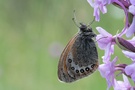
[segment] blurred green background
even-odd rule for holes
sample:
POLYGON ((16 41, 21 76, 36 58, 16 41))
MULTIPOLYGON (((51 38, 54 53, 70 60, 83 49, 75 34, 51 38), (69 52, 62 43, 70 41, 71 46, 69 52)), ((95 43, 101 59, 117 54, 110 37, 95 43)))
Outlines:
MULTIPOLYGON (((85 78, 73 83, 69 84, 59 82, 57 75, 57 66, 59 59, 60 54, 67 43, 71 38, 78 30, 72 20, 73 14, 73 10, 76 10, 76 16, 78 21, 81 22, 87 23, 93 20, 93 10, 87 2, 86 0, 0 0, 0 90, 106 90, 107 85, 105 80, 101 77, 99 72, 97 71, 89 77, 85 78)), ((122 29, 123 25, 123 11, 111 5, 108 8, 108 13, 104 15, 101 14, 101 22, 94 22, 91 26, 94 32, 98 33, 94 27, 101 26, 114 35, 117 31, 122 29)), ((100 61, 102 64, 101 56, 105 53, 99 49, 98 49, 100 61)), ((120 50, 116 50, 116 54, 120 54, 120 50)))

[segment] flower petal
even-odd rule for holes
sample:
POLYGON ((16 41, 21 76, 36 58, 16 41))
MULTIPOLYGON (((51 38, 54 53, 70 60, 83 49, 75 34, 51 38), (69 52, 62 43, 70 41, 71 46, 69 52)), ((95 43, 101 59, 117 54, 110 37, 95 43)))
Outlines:
POLYGON ((133 34, 135 33, 135 17, 134 15, 132 23, 126 33, 126 36, 129 37, 133 34))
POLYGON ((88 3, 93 7, 94 7, 94 2, 93 4, 92 0, 87 0, 88 3))
POLYGON ((98 21, 100 20, 100 12, 97 5, 96 7, 95 5, 94 10, 93 16, 95 16, 95 20, 98 21))
POLYGON ((101 10, 103 14, 107 13, 107 10, 106 6, 100 6, 100 10, 101 10))
POLYGON ((134 63, 132 64, 131 64, 125 67, 125 73, 128 75, 134 74, 133 73, 135 70, 135 63, 134 63))
POLYGON ((106 48, 105 51, 105 53, 103 61, 105 63, 109 61, 110 59, 111 51, 110 53, 111 49, 111 43, 109 43, 106 48))
POLYGON ((107 10, 106 6, 112 2, 112 0, 87 0, 90 5, 94 8, 94 14, 93 15, 95 16, 95 20, 98 21, 100 20, 100 10, 104 15, 107 11, 107 10))
POLYGON ((112 38, 108 38, 103 36, 100 34, 98 35, 97 35, 96 39, 98 43, 99 48, 103 50, 105 50, 108 44, 111 42, 112 38))
POLYGON ((130 3, 133 5, 135 5, 135 0, 130 0, 130 3))
POLYGON ((133 14, 134 16, 135 14, 135 6, 134 5, 130 5, 132 6, 129 6, 129 12, 133 14))
POLYGON ((106 79, 108 86, 108 90, 114 83, 114 76, 115 68, 115 64, 118 59, 116 56, 111 63, 109 60, 107 63, 99 65, 99 68, 98 69, 102 77, 106 78, 106 79))
POLYGON ((122 51, 127 57, 132 59, 132 61, 135 61, 135 53, 134 52, 124 51, 125 50, 122 51))
POLYGON ((125 81, 118 81, 114 80, 115 85, 114 86, 114 90, 132 90, 130 89, 131 87, 130 82, 129 82, 127 77, 123 74, 122 73, 123 77, 123 80, 125 81))
POLYGON ((125 73, 130 76, 131 76, 132 79, 135 83, 135 63, 133 63, 125 67, 125 73))
POLYGON ((112 37, 112 35, 106 31, 101 27, 96 27, 96 28, 100 34, 102 34, 103 36, 107 36, 110 37, 108 36, 112 37))

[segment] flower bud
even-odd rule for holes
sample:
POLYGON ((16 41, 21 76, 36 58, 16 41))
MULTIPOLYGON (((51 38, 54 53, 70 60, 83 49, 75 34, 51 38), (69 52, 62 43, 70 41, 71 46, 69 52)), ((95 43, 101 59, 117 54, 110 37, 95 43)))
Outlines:
MULTIPOLYGON (((123 5, 124 5, 125 8, 127 8, 132 4, 128 1, 130 0, 117 0, 123 5)), ((117 3, 119 2, 114 2, 113 5, 118 6, 116 7, 123 8, 117 3)))
POLYGON ((128 41, 120 37, 116 37, 115 40, 115 41, 119 48, 122 48, 120 49, 124 50, 132 52, 135 52, 135 47, 128 41))

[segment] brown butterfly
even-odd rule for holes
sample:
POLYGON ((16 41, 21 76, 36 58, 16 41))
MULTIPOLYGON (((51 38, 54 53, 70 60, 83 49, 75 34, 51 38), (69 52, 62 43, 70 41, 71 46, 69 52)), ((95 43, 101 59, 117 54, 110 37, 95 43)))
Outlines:
POLYGON ((91 28, 84 24, 80 23, 79 29, 80 29, 78 33, 71 39, 63 51, 60 58, 58 66, 58 78, 62 81, 68 83, 73 82, 77 80, 87 76, 91 74, 97 69, 99 64, 98 57, 97 49, 94 41, 93 38, 96 37, 96 34, 93 33, 92 28, 91 28))

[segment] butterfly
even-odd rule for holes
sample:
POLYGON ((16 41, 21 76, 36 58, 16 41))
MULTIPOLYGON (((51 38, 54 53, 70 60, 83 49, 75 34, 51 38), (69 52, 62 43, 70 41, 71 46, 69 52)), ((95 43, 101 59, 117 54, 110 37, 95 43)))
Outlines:
POLYGON ((58 65, 58 76, 59 80, 68 83, 70 83, 82 78, 83 78, 93 73, 98 68, 99 64, 97 49, 95 43, 93 39, 94 37, 95 39, 96 35, 92 30, 92 28, 82 23, 80 23, 79 30, 79 32, 70 40, 65 48, 62 53, 60 57, 60 59, 58 65))

